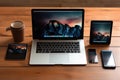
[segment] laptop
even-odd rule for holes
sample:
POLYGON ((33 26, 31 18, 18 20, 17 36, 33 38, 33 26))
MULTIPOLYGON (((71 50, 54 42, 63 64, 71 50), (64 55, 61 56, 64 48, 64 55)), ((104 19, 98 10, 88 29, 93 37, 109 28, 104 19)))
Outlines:
POLYGON ((82 9, 33 9, 31 10, 32 14, 32 31, 33 37, 31 51, 29 64, 32 65, 85 65, 87 64, 85 48, 84 43, 83 37, 84 25, 84 10, 82 9))

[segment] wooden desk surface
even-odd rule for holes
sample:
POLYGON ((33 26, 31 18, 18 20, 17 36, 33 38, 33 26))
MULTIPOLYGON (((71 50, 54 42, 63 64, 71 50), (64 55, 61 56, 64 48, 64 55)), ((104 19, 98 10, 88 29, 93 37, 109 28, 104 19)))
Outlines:
POLYGON ((0 80, 120 80, 120 41, 119 43, 120 37, 120 8, 95 8, 89 7, 91 8, 86 7, 84 8, 85 10, 85 19, 84 36, 86 51, 87 53, 87 49, 90 48, 95 48, 97 51, 99 62, 98 64, 89 64, 89 63, 85 66, 29 66, 28 62, 29 62, 30 51, 32 38, 31 23, 31 16, 30 12, 32 8, 36 8, 34 7, 0 7, 0 80), (11 32, 6 32, 5 29, 9 26, 11 22, 15 21, 16 20, 20 20, 24 22, 26 27, 25 28, 25 40, 21 43, 26 43, 29 45, 27 55, 25 60, 21 61, 7 61, 4 59, 6 54, 7 46, 9 43, 13 43, 13 38, 12 40, 11 32), (104 45, 99 46, 95 45, 93 46, 89 45, 89 40, 90 22, 92 20, 103 20, 113 20, 113 31, 111 44, 108 46, 102 46, 104 45), (116 67, 117 66, 115 70, 107 70, 102 68, 101 62, 100 51, 104 49, 105 50, 112 50, 115 58, 116 63, 116 67))

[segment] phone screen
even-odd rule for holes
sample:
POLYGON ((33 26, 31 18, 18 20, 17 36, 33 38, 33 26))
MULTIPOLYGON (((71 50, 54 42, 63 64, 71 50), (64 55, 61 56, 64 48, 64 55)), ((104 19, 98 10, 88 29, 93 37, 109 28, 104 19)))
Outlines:
POLYGON ((96 49, 88 49, 88 55, 89 63, 98 63, 98 58, 96 53, 96 49))
POLYGON ((104 69, 105 68, 115 68, 115 63, 113 55, 111 51, 102 51, 101 56, 102 54, 102 59, 104 69))

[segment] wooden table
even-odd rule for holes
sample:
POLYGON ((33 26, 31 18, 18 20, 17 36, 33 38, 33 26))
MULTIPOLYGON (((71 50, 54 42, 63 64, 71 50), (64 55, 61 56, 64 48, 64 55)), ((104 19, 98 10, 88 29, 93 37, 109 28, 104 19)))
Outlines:
MULTIPOLYGON (((30 51, 32 38, 32 33, 31 16, 31 12, 30 12, 32 8, 46 8, 44 7, 0 7, 0 80, 120 80, 120 8, 95 8, 89 7, 91 8, 85 7, 84 6, 85 12, 85 16, 84 35, 85 44, 86 50, 86 54, 88 48, 95 48, 97 51, 99 62, 98 64, 89 64, 89 63, 85 66, 29 66, 28 62, 29 62, 30 51), (7 46, 9 43, 13 43, 13 39, 11 35, 11 32, 6 32, 5 29, 9 26, 11 22, 16 21, 14 20, 19 20, 23 21, 26 27, 25 28, 25 40, 21 43, 26 43, 29 45, 28 48, 26 59, 22 61, 12 61, 6 60, 4 59, 6 54, 7 46), (112 40, 110 45, 109 46, 99 45, 101 46, 95 45, 91 46, 90 44, 89 46, 89 41, 90 25, 90 21, 93 20, 113 20, 113 27, 112 40), (101 62, 100 51, 104 49, 105 50, 112 50, 115 58, 116 66, 117 66, 115 70, 105 69, 102 68, 101 62)), ((71 8, 76 8, 74 7, 68 7, 71 8)), ((61 7, 56 7, 59 8, 61 7)))

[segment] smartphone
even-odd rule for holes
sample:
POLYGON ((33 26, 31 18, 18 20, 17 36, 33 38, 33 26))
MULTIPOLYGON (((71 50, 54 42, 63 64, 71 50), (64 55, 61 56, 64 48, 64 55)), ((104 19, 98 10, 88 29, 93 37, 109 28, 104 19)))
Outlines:
POLYGON ((98 63, 98 58, 96 53, 96 49, 88 49, 88 57, 89 63, 98 63))
POLYGON ((115 61, 113 55, 112 51, 104 50, 102 50, 101 53, 102 64, 103 68, 110 69, 115 69, 116 67, 115 61))

